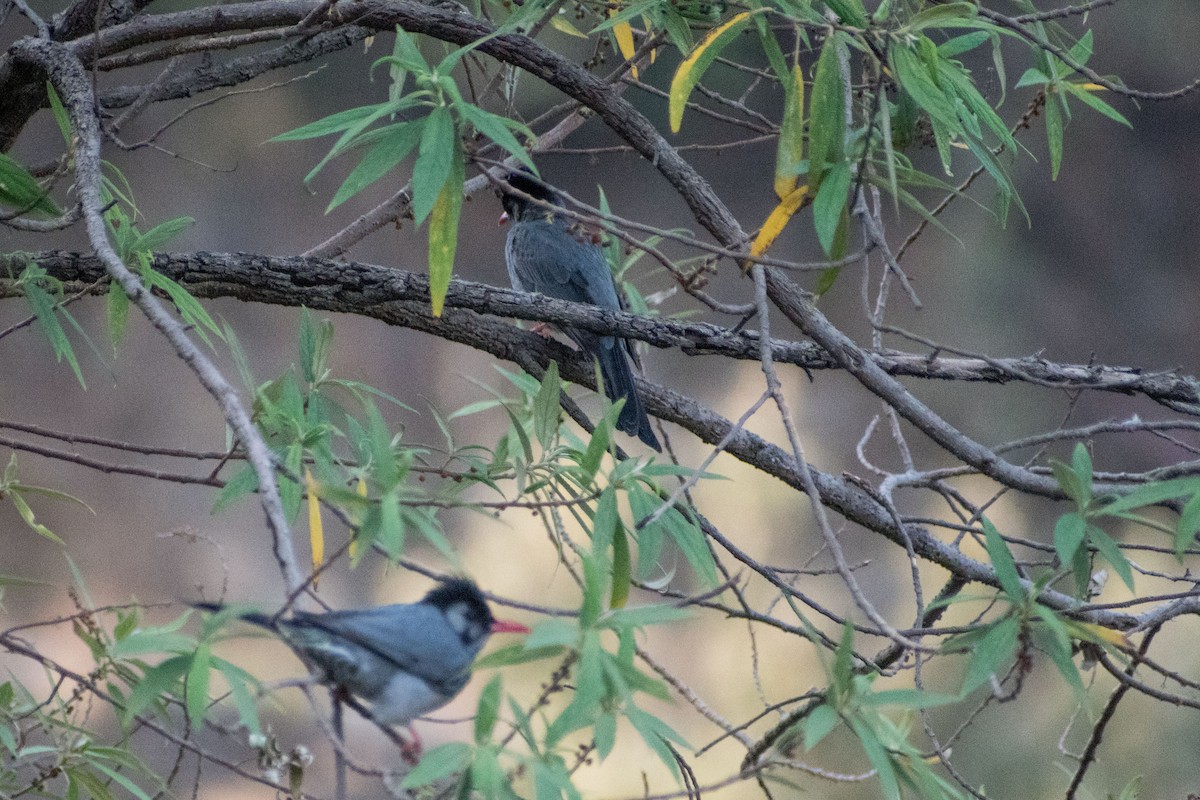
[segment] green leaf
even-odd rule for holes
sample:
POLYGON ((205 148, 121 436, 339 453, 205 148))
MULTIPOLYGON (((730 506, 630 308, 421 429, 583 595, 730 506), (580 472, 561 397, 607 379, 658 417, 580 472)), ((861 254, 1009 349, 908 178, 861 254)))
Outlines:
POLYGON ((998 580, 1006 595, 1015 603, 1019 603, 1023 601, 1025 594, 1015 562, 1011 552, 998 531, 985 516, 981 521, 985 534, 985 545, 998 580))
MULTIPOLYGON (((437 203, 453 169, 456 153, 461 154, 450 110, 442 106, 433 109, 424 122, 412 181, 413 193, 413 211, 415 224, 419 225, 423 223, 437 203)), ((461 185, 455 187, 461 198, 461 185)))
POLYGON ((868 21, 865 9, 861 0, 825 0, 826 6, 837 14, 841 21, 848 25, 856 27, 865 27, 868 21))
MULTIPOLYGON (((779 137, 777 142, 774 186, 777 197, 782 200, 797 188, 798 177, 803 167, 803 149, 805 82, 802 68, 797 64, 792 70, 792 74, 784 76, 785 97, 783 115, 781 120, 779 137)), ((773 34, 762 34, 771 36, 773 41, 773 34)))
POLYGON ((65 108, 57 92, 48 80, 46 86, 48 100, 56 123, 65 144, 70 148, 73 143, 73 132, 69 114, 65 108))
POLYGON ((689 519, 676 507, 671 507, 663 516, 661 521, 667 532, 679 547, 691 567, 705 586, 714 586, 719 582, 719 578, 714 558, 706 539, 698 524, 689 519))
POLYGON ((910 709, 922 709, 938 707, 955 703, 960 701, 960 696, 912 689, 896 689, 869 693, 862 700, 862 705, 875 707, 895 705, 910 709))
MULTIPOLYGON (((889 60, 896 76, 904 90, 908 92, 915 102, 937 122, 953 130, 959 127, 959 120, 955 105, 931 76, 929 66, 909 47, 895 46, 889 49, 889 60)), ((921 37, 925 41, 929 41, 925 37, 921 37)))
POLYGON ((258 487, 258 476, 252 465, 247 463, 240 468, 231 478, 227 479, 225 484, 217 494, 211 513, 216 514, 235 502, 255 492, 258 487))
POLYGON ((496 752, 490 748, 479 748, 476 752, 469 769, 469 786, 480 796, 484 798, 496 798, 501 796, 501 787, 506 786, 504 771, 499 764, 496 752))
POLYGON ((136 238, 131 248, 136 251, 153 251, 158 249, 175 238, 195 223, 195 218, 185 216, 162 222, 136 238))
POLYGON ((821 703, 812 710, 804 719, 802 724, 803 736, 803 743, 806 751, 810 751, 814 747, 836 728, 841 719, 835 708, 827 703, 821 703))
POLYGON ((249 673, 224 659, 213 657, 212 666, 220 672, 228 684, 239 715, 239 721, 252 734, 262 733, 255 700, 257 695, 258 681, 249 673))
POLYGON ((821 181, 828 165, 841 161, 845 135, 845 96, 841 73, 837 61, 837 48, 844 45, 841 33, 836 33, 823 44, 818 60, 812 86, 812 96, 810 109, 808 154, 809 166, 809 184, 812 189, 819 189, 821 181))
POLYGON ((1046 625, 1033 628, 1035 644, 1045 651, 1063 676, 1076 692, 1082 695, 1086 690, 1081 676, 1073 660, 1073 652, 1069 631, 1054 611, 1040 604, 1035 604, 1034 611, 1046 625))
POLYGON ((1096 516, 1118 514, 1134 509, 1184 497, 1200 495, 1200 478, 1190 477, 1148 483, 1102 506, 1094 512, 1096 516))
POLYGON ((382 137, 363 156, 341 185, 325 211, 328 213, 386 175, 416 147, 422 135, 423 126, 420 121, 407 121, 390 125, 373 132, 382 137))
POLYGON ((464 162, 462 150, 457 147, 457 140, 453 139, 454 149, 451 155, 451 165, 450 172, 437 198, 429 219, 429 269, 432 312, 435 317, 441 315, 445 298, 453 272, 461 208, 463 200, 464 162))
POLYGON ((1047 140, 1051 164, 1051 174, 1052 180, 1057 180, 1061 164, 1063 151, 1063 133, 1064 125, 1062 117, 1062 112, 1058 104, 1056 96, 1048 96, 1044 107, 1046 123, 1047 140))
POLYGON ((573 647, 579 642, 580 634, 580 626, 574 620, 555 618, 551 618, 537 623, 530 634, 526 636, 522 646, 527 650, 533 650, 548 647, 573 647))
POLYGON ((1134 591, 1134 579, 1130 563, 1115 541, 1096 525, 1087 525, 1087 535, 1089 540, 1112 566, 1130 591, 1134 591))
POLYGON ((631 628, 640 628, 649 625, 680 621, 691 616, 687 610, 674 606, 661 604, 644 606, 633 608, 622 608, 610 612, 602 620, 602 626, 614 629, 631 628))
POLYGON ((0 203, 22 214, 31 212, 53 217, 62 213, 47 192, 25 168, 6 154, 0 152, 0 203))
POLYGON ((301 371, 305 381, 311 385, 322 379, 327 371, 333 333, 333 323, 326 318, 315 324, 308 308, 304 306, 301 315, 299 338, 299 351, 301 371))
POLYGON ((1069 57, 1074 61, 1081 65, 1085 65, 1091 57, 1093 53, 1093 33, 1091 29, 1087 30, 1076 44, 1072 46, 1068 53, 1069 57))
MULTIPOLYGON (((118 784, 137 800, 151 800, 150 796, 129 778, 94 757, 100 748, 89 748, 88 754, 94 756, 90 761, 92 768, 105 775, 112 781, 118 784)), ((145 770, 145 767, 139 764, 137 768, 145 770)), ((110 751, 111 748, 104 748, 110 751)))
POLYGON ((545 371, 538 392, 533 401, 534 432, 537 439, 545 447, 549 447, 557 432, 561 414, 560 395, 562 388, 557 362, 551 361, 545 371))
POLYGON ((1177 559, 1182 560, 1184 551, 1194 542, 1197 531, 1200 531, 1200 494, 1196 494, 1186 503, 1181 511, 1174 538, 1174 548, 1177 559))
POLYGON ((497 674, 488 683, 481 694, 474 723, 474 737, 477 745, 485 745, 490 739, 498 718, 499 709, 501 698, 501 676, 497 674))
POLYGON ((832 253, 835 236, 847 202, 847 195, 852 179, 851 165, 843 160, 835 164, 828 170, 822 180, 813 204, 814 224, 822 247, 827 255, 832 253))
POLYGON ((876 771, 883 797, 889 800, 902 800, 897 775, 888 750, 880 740, 875 730, 860 718, 850 717, 848 723, 872 766, 876 771))
POLYGON ((526 126, 502 116, 490 113, 470 103, 463 103, 455 106, 457 111, 482 134, 490 139, 531 170, 537 170, 535 165, 525 148, 518 140, 510 128, 512 126, 529 140, 536 139, 535 135, 526 126))
MULTIPOLYGON (((990 39, 994 35, 986 31, 978 31, 954 37, 938 45, 937 51, 942 58, 949 59, 974 49, 990 39)), ((933 7, 927 10, 933 10, 941 7, 933 7)))
POLYGON ((1128 119, 1109 104, 1095 95, 1088 87, 1073 83, 1062 83, 1058 86, 1089 107, 1106 117, 1132 129, 1132 124, 1128 119))
POLYGON ((1077 549, 1084 543, 1087 524, 1085 518, 1078 513, 1072 512, 1062 515, 1056 522, 1054 532, 1054 541, 1055 549, 1061 564, 1065 566, 1071 564, 1077 549))
POLYGON ((610 608, 623 608, 627 602, 632 581, 632 560, 628 537, 623 526, 616 526, 612 538, 613 545, 612 576, 610 603, 610 608))
POLYGON ((667 742, 675 742, 687 746, 678 733, 656 716, 649 714, 634 706, 630 705, 625 708, 625 715, 643 740, 676 777, 680 778, 679 766, 667 742))
POLYGON ((962 2, 953 2, 926 8, 913 16, 900 30, 907 32, 914 32, 930 27, 939 27, 950 21, 975 16, 978 10, 974 3, 962 2))
POLYGON ((1081 443, 1077 443, 1073 451, 1072 458, 1072 466, 1075 473, 1084 487, 1087 487, 1089 492, 1093 479, 1093 465, 1092 460, 1087 448, 1081 443))
POLYGON ((202 643, 197 646, 188 669, 185 687, 186 691, 186 708, 193 732, 198 731, 203 725, 209 700, 208 695, 210 656, 210 647, 206 644, 202 643))
POLYGON ((175 656, 148 670, 133 688, 124 711, 123 719, 126 724, 145 708, 158 700, 160 695, 175 688, 179 679, 187 672, 192 662, 192 654, 175 656))
POLYGON ((107 293, 106 308, 110 337, 115 353, 117 348, 123 341, 130 304, 128 296, 118 284, 111 284, 107 293))
POLYGON ((475 751, 470 745, 460 742, 452 742, 434 748, 426 752, 417 765, 403 777, 400 783, 401 788, 409 789, 429 785, 467 769, 471 762, 475 751))
POLYGON ((379 104, 354 108, 333 114, 311 123, 299 127, 271 138, 268 142, 277 142, 303 140, 317 138, 347 130, 371 116, 386 104, 379 104))
POLYGON ((81 386, 86 389, 86 384, 72 346, 56 314, 57 306, 56 302, 41 285, 42 276, 46 273, 39 267, 31 265, 24 270, 19 281, 23 288, 27 304, 37 319, 38 326, 49 341, 58 363, 66 359, 81 386))
POLYGON ((603 553, 612 542, 616 529, 623 528, 618 512, 615 488, 610 484, 601 492, 592 519, 592 534, 593 550, 603 553))
POLYGON ((44 525, 38 522, 32 509, 27 503, 19 492, 14 490, 10 487, 6 493, 7 497, 28 527, 44 537, 60 545, 65 544, 60 538, 44 525))
POLYGON ((498 649, 475 661, 474 668, 478 670, 504 667, 548 659, 560 656, 564 652, 561 646, 543 647, 528 650, 523 644, 519 643, 498 649))

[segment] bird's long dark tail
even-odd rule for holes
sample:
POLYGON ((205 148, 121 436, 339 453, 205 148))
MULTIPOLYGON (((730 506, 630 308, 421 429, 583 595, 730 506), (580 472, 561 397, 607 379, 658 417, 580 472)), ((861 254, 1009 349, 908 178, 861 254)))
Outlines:
POLYGON ((606 396, 611 400, 625 398, 625 404, 618 418, 617 427, 622 431, 636 437, 655 450, 661 452, 661 446, 653 430, 638 393, 624 344, 621 340, 614 340, 614 347, 604 347, 610 340, 602 339, 596 350, 606 396))
MULTIPOLYGON (((276 630, 278 626, 273 621, 271 617, 267 615, 249 608, 243 610, 234 608, 236 618, 272 630, 276 630)), ((197 609, 210 612, 215 614, 224 611, 229 607, 223 604, 207 602, 193 602, 191 606, 197 609)))

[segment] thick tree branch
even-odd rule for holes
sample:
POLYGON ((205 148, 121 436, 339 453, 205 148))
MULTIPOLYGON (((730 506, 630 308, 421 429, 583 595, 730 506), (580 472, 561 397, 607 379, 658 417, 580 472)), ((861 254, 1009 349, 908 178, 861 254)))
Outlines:
MULTIPOLYGON (((515 363, 558 361, 564 379, 594 389, 594 372, 583 358, 566 346, 490 317, 495 314, 569 325, 644 339, 660 346, 678 346, 690 353, 737 353, 746 358, 758 357, 752 332, 735 334, 713 325, 647 319, 461 281, 452 281, 442 318, 430 314, 427 279, 422 275, 359 263, 300 258, 198 253, 158 255, 153 266, 201 297, 234 297, 250 302, 260 302, 358 314, 463 344, 515 363)), ((967 581, 998 585, 992 566, 972 559, 922 526, 911 524, 901 531, 889 509, 856 482, 808 467, 822 502, 855 524, 880 534, 967 581)), ((710 445, 729 437, 726 448, 732 456, 800 490, 805 482, 789 452, 745 430, 736 430, 733 422, 684 395, 641 379, 638 383, 649 413, 685 428, 710 445)), ((1047 605, 1110 628, 1132 629, 1200 609, 1200 598, 1172 601, 1134 616, 1115 609, 1081 609, 1077 598, 1047 590, 1040 599, 1047 605)), ((58 253, 39 256, 37 262, 57 277, 71 283, 92 283, 103 274, 97 258, 58 253)), ((798 343, 778 342, 772 355, 803 352, 798 343)), ((0 270, 21 267, 23 257, 0 257, 0 270)))

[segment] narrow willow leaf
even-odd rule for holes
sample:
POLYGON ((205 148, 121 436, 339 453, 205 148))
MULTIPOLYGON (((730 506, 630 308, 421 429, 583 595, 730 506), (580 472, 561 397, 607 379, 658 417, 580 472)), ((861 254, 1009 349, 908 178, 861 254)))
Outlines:
POLYGON ((684 109, 692 91, 710 65, 725 48, 747 24, 751 16, 768 9, 761 8, 740 13, 721 25, 711 30, 681 63, 673 76, 669 94, 669 116, 671 131, 677 133, 680 129, 684 109))
POLYGON ((1015 562, 1011 552, 998 531, 985 516, 982 521, 985 534, 985 542, 987 551, 1001 587, 1013 602, 1019 602, 1023 599, 1025 594, 1015 562))
POLYGON ((845 133, 845 92, 837 60, 837 48, 844 45, 840 36, 836 34, 825 41, 818 60, 813 81, 809 123, 809 136, 808 151, 810 187, 818 188, 827 166, 841 160, 845 133))
POLYGON ((1078 549, 1084 542, 1086 530, 1086 520, 1078 513, 1073 512, 1062 515, 1056 522, 1054 532, 1054 546, 1060 562, 1065 566, 1071 564, 1078 549))
POLYGON ((399 163, 406 158, 419 141, 422 133, 422 124, 417 121, 395 123, 380 130, 380 138, 365 154, 343 182, 325 210, 328 213, 386 175, 399 163))
POLYGON ((498 716, 501 697, 501 676, 497 674, 490 680, 481 693, 474 724, 474 737, 477 744, 482 745, 486 744, 491 737, 498 716))
MULTIPOLYGON (((452 170, 456 152, 460 150, 451 113, 447 107, 437 107, 425 119, 412 180, 414 221, 418 225, 423 223, 439 200, 452 170)), ((461 183, 456 188, 461 198, 461 183)))
POLYGON ((962 2, 953 2, 943 5, 938 5, 927 8, 914 15, 901 30, 906 32, 913 31, 918 31, 928 27, 936 27, 944 25, 948 21, 974 16, 978 9, 974 3, 962 2))
MULTIPOLYGON (((627 21, 621 21, 613 24, 612 33, 619 51, 626 62, 631 62, 636 53, 631 24, 627 21)), ((636 81, 640 75, 637 65, 631 64, 631 75, 636 81)))
POLYGON ((756 257, 764 254, 783 230, 787 223, 799 208, 807 195, 808 186, 804 185, 797 188, 782 199, 763 224, 751 247, 751 255, 756 257))
POLYGON ((48 216, 57 216, 62 212, 35 178, 20 164, 4 153, 0 153, 0 203, 22 214, 32 212, 48 216))
POLYGON ((574 37, 581 38, 586 40, 589 36, 581 31, 564 16, 560 14, 554 14, 550 22, 551 27, 561 32, 574 37))
POLYGON ((304 472, 310 540, 311 560, 313 572, 313 584, 314 590, 318 585, 318 574, 325 561, 325 541, 320 506, 317 483, 313 476, 311 469, 305 468, 304 472))
POLYGON ((1130 563, 1115 541, 1102 530, 1094 525, 1088 525, 1087 530, 1088 539, 1114 568, 1128 589, 1132 592, 1134 588, 1134 578, 1130 563))
POLYGON ((1046 122, 1047 141, 1051 165, 1051 173, 1052 181, 1057 180, 1061 165, 1063 150, 1063 134, 1064 126, 1061 109, 1058 104, 1056 96, 1050 94, 1047 98, 1044 109, 1046 122))
POLYGON ((463 156, 456 139, 449 173, 433 207, 429 219, 429 269, 432 312, 435 317, 441 315, 445 298, 453 271, 463 194, 464 167, 463 156))
POLYGON ((814 224, 820 244, 828 256, 832 254, 838 227, 847 202, 847 196, 852 179, 851 166, 848 162, 842 161, 832 166, 823 178, 813 203, 814 224))
POLYGON ((401 788, 414 788, 429 785, 464 770, 470 765, 475 749, 463 742, 452 742, 427 751, 416 766, 404 776, 400 784, 401 788))
POLYGON ((781 201, 797 188, 803 157, 804 126, 803 119, 805 92, 805 83, 802 68, 797 64, 792 71, 791 80, 786 84, 784 109, 777 146, 774 187, 777 196, 781 201))
POLYGON ((1131 122, 1110 105, 1093 94, 1098 91, 1108 91, 1105 87, 1094 84, 1061 83, 1061 87, 1082 102, 1103 115, 1132 129, 1131 122))
POLYGON ((867 23, 867 15, 862 0, 825 0, 826 6, 837 14, 841 21, 846 24, 858 27, 864 27, 867 23))
POLYGON ((543 447, 549 447, 557 430, 561 414, 560 397, 562 386, 558 370, 557 362, 551 361, 544 373, 540 388, 533 401, 534 434, 543 447))

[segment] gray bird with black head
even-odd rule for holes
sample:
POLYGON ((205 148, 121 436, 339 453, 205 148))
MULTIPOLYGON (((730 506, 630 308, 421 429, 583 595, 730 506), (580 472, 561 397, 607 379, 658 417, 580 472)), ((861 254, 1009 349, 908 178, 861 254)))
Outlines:
MULTIPOLYGON (((464 688, 470 677, 472 662, 492 632, 528 633, 530 629, 517 623, 495 620, 480 590, 470 581, 455 578, 437 586, 416 603, 320 613, 296 612, 290 618, 276 619, 257 612, 236 612, 240 619, 275 631, 323 682, 371 703, 372 718, 386 725, 407 725, 414 719, 446 705, 464 688)), ((195 607, 218 613, 223 608, 220 604, 198 603, 195 607)))
MULTIPOLYGON (((543 203, 538 203, 504 189, 501 195, 506 217, 513 223, 507 235, 505 253, 511 285, 519 291, 539 293, 554 298, 589 304, 615 311, 622 310, 613 276, 593 233, 584 226, 546 206, 563 207, 563 201, 557 192, 528 173, 510 172, 505 179, 507 185, 543 203)), ((575 328, 567 328, 563 331, 583 350, 598 361, 605 394, 611 400, 626 399, 616 425, 619 429, 638 438, 655 450, 661 450, 637 391, 629 361, 631 355, 628 342, 622 338, 601 335, 575 328)))

